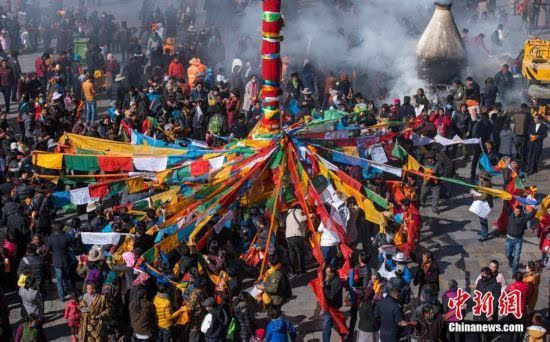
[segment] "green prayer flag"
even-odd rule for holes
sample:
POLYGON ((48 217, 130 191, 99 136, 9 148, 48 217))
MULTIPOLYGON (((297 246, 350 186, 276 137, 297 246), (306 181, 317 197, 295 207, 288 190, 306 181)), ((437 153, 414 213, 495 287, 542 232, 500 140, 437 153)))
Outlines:
POLYGON ((520 177, 516 177, 514 180, 515 186, 517 189, 525 189, 523 182, 520 177))
POLYGON ((439 179, 444 181, 464 186, 473 188, 477 186, 460 180, 446 177, 439 177, 439 179))
POLYGON ((128 189, 125 181, 116 181, 118 182, 113 182, 109 183, 109 194, 112 195, 118 194, 118 193, 126 191, 128 189))
POLYGON ((179 181, 181 181, 190 177, 191 177, 191 173, 190 166, 186 166, 182 168, 178 170, 177 170, 176 174, 179 181))
POLYGON ((270 169, 274 169, 280 166, 283 156, 283 151, 281 150, 279 150, 274 157, 270 165, 270 169))
POLYGON ((70 155, 64 155, 65 168, 69 170, 82 171, 96 171, 100 169, 99 167, 98 160, 97 156, 92 156, 70 155))
POLYGON ((409 154, 397 143, 395 143, 394 147, 391 152, 392 156, 401 160, 402 160, 409 154))
POLYGON ((373 191, 367 188, 368 187, 363 187, 366 193, 368 199, 372 201, 381 207, 385 209, 389 209, 389 205, 388 201, 373 191))
POLYGON ((134 210, 143 211, 149 208, 149 206, 150 202, 148 198, 146 199, 135 202, 132 208, 134 210))

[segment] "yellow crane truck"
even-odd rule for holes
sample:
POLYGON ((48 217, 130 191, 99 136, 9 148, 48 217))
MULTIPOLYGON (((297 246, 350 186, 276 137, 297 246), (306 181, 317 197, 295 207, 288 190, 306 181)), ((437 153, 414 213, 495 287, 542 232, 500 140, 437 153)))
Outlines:
POLYGON ((523 52, 518 57, 517 61, 521 63, 521 72, 523 76, 527 81, 529 86, 528 91, 529 96, 538 99, 536 100, 543 99, 547 100, 550 99, 550 41, 534 38, 536 39, 528 40, 525 43, 523 52))

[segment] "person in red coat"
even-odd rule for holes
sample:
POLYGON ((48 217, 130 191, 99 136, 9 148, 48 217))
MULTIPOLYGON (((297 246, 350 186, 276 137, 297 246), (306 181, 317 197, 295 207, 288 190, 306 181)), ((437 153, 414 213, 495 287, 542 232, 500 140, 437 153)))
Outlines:
POLYGON ((180 63, 179 58, 176 56, 169 65, 168 70, 168 76, 175 79, 180 80, 184 79, 185 75, 185 72, 184 67, 182 63, 180 63))
POLYGON ((72 341, 77 341, 78 331, 80 321, 81 313, 79 306, 79 302, 78 295, 74 292, 72 292, 69 301, 67 301, 64 314, 64 317, 67 321, 68 325, 71 330, 72 336, 72 341))
POLYGON ((226 119, 228 131, 230 129, 236 124, 238 115, 239 107, 239 95, 237 90, 232 90, 229 99, 225 99, 226 113, 226 119))
POLYGON ((50 58, 49 54, 45 53, 35 61, 35 70, 38 78, 39 78, 42 88, 43 93, 46 89, 48 77, 47 72, 48 72, 47 68, 46 60, 50 58))
POLYGON ((517 289, 520 293, 520 303, 519 303, 521 318, 525 317, 526 313, 526 308, 527 300, 532 290, 530 283, 523 282, 523 272, 516 272, 514 275, 514 282, 507 287, 505 291, 509 293, 517 289))

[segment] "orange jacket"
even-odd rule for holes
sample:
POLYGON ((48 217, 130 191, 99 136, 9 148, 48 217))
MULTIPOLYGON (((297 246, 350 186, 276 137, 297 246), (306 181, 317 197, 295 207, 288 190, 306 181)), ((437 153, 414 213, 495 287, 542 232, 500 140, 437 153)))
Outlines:
POLYGON ((190 66, 187 70, 188 78, 188 82, 191 87, 193 87, 199 73, 205 74, 206 70, 206 66, 202 64, 200 59, 198 58, 192 58, 189 62, 190 66))
POLYGON ((92 80, 88 79, 87 80, 83 82, 82 87, 83 94, 85 98, 87 101, 91 101, 95 100, 96 93, 95 90, 92 80))

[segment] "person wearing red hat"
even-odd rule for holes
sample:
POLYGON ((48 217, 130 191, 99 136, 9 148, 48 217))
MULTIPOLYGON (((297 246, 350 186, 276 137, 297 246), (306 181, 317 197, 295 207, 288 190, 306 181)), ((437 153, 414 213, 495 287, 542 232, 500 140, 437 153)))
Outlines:
POLYGON ((260 328, 256 330, 255 334, 256 335, 251 337, 250 342, 263 342, 265 337, 265 329, 261 328, 260 328))

